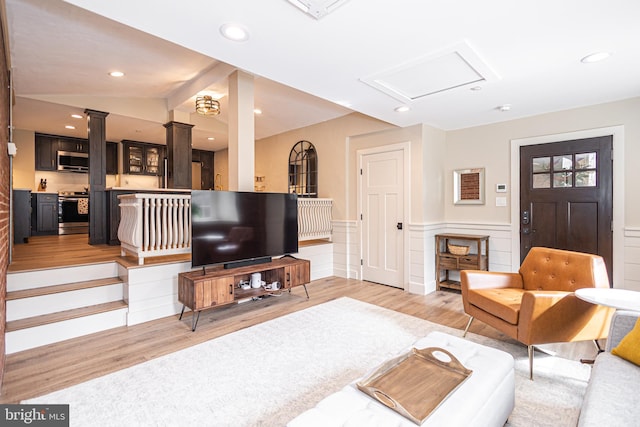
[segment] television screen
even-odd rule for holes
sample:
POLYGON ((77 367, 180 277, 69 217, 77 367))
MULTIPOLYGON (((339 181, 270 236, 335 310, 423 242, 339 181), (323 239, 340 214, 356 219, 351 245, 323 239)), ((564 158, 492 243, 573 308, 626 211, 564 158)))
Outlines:
POLYGON ((270 257, 294 253, 298 252, 297 194, 193 190, 191 194, 192 256, 192 265, 197 266, 244 261, 259 260, 270 257))

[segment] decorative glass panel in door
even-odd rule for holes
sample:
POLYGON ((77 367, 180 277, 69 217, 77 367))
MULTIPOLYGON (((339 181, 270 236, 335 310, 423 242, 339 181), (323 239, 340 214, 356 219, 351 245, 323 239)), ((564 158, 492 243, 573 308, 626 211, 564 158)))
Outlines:
POLYGON ((146 173, 151 174, 158 174, 159 170, 160 154, 158 148, 152 147, 154 148, 146 148, 146 173))
POLYGON ((129 173, 143 173, 143 151, 141 147, 137 146, 128 146, 129 164, 129 173))

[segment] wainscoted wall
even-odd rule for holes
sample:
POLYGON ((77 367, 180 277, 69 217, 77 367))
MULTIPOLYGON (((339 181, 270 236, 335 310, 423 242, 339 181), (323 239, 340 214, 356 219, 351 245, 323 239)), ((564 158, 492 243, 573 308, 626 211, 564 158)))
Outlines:
MULTIPOLYGON (((511 253, 511 229, 509 225, 491 224, 441 223, 433 224, 409 224, 410 242, 410 271, 408 292, 419 294, 427 294, 436 291, 435 270, 435 234, 446 233, 489 235, 489 270, 494 271, 511 271, 510 261, 511 253)), ((449 276, 453 280, 459 280, 459 272, 452 271, 449 276)), ((472 253, 476 252, 472 246, 472 253)))
MULTIPOLYGON (((406 228, 410 241, 408 259, 404 262, 409 271, 405 275, 408 281, 407 290, 412 293, 421 294, 427 294, 436 290, 435 277, 435 235, 441 233, 453 233, 489 235, 490 261, 490 271, 511 271, 510 259, 511 255, 511 229, 509 225, 495 224, 439 223, 432 224, 409 224, 406 228)), ((333 221, 334 265, 334 274, 339 277, 360 279, 360 244, 358 228, 358 222, 354 221, 333 221)), ((452 278, 457 278, 453 273, 452 278)))
POLYGON ((304 259, 310 260, 311 264, 311 271, 310 275, 312 281, 334 275, 334 246, 332 242, 327 242, 325 243, 299 246, 299 253, 294 256, 304 259))
MULTIPOLYGON (((519 265, 511 265, 513 235, 511 225, 507 224, 455 223, 435 223, 433 224, 409 224, 407 228, 410 241, 409 250, 409 261, 404 264, 409 267, 407 291, 417 294, 427 294, 435 291, 435 235, 441 233, 451 233, 489 235, 489 271, 517 271, 519 265)), ((339 277, 360 279, 360 248, 357 221, 334 221, 334 274, 339 277)), ((624 282, 612 284, 617 288, 640 291, 640 228, 627 227, 624 232, 624 248, 614 248, 614 252, 623 250, 624 258, 624 282)), ((458 272, 451 272, 450 278, 457 281, 459 276, 458 272)))
MULTIPOLYGON (((191 261, 186 262, 134 267, 126 268, 119 265, 118 276, 125 282, 124 297, 128 304, 127 325, 133 325, 160 318, 180 313, 182 306, 178 301, 178 273, 192 270, 191 261)), ((297 256, 311 261, 311 280, 316 280, 333 275, 333 243, 328 243, 305 246, 301 246, 297 256)))
POLYGON ((434 224, 409 224, 408 227, 410 243, 409 264, 409 278, 408 291, 412 293, 424 295, 436 291, 435 274, 435 235, 442 232, 445 226, 442 222, 434 224))
POLYGON ((357 226, 357 221, 351 221, 343 220, 339 221, 332 221, 333 230, 332 241, 334 245, 334 250, 333 254, 334 260, 334 274, 338 277, 360 279, 360 244, 358 239, 357 226))
POLYGON ((614 287, 637 291, 640 291, 640 228, 626 228, 624 232, 624 282, 621 284, 614 284, 614 287))
POLYGON ((178 273, 191 271, 191 261, 179 263, 175 263, 136 267, 127 269, 119 264, 119 277, 124 281, 124 299, 128 303, 127 324, 129 326, 180 313, 182 306, 178 301, 178 273))

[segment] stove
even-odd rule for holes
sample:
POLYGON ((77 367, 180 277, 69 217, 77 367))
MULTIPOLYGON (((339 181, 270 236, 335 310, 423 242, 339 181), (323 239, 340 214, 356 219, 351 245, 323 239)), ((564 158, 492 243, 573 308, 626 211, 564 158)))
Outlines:
POLYGON ((68 234, 84 234, 88 233, 89 217, 89 196, 88 192, 78 191, 58 191, 58 221, 59 225, 58 232, 59 235, 68 234))

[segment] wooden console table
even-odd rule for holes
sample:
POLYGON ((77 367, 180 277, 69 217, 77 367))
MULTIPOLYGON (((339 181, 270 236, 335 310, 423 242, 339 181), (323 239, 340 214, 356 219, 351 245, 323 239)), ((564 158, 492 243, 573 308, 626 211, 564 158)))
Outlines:
POLYGON ((435 236, 436 270, 436 280, 437 290, 444 288, 460 290, 461 288, 460 283, 449 279, 449 271, 469 269, 478 270, 488 270, 489 262, 489 236, 485 235, 449 234, 439 234, 435 236), (453 245, 460 242, 476 244, 476 252, 465 255, 457 255, 453 254, 448 251, 448 244, 451 240, 453 245), (444 279, 441 277, 444 269, 444 279), (484 242, 484 252, 482 247, 484 242))
POLYGON ((309 297, 306 286, 310 281, 310 261, 289 257, 283 257, 267 263, 228 269, 217 267, 203 271, 199 270, 178 274, 178 299, 183 305, 180 317, 181 320, 186 306, 193 311, 192 326, 192 331, 195 331, 200 313, 204 309, 220 307, 269 294, 275 291, 262 288, 242 289, 239 284, 250 280, 251 274, 260 272, 265 283, 280 282, 282 291, 286 290, 290 292, 293 287, 300 286, 304 287, 308 299, 309 297))

